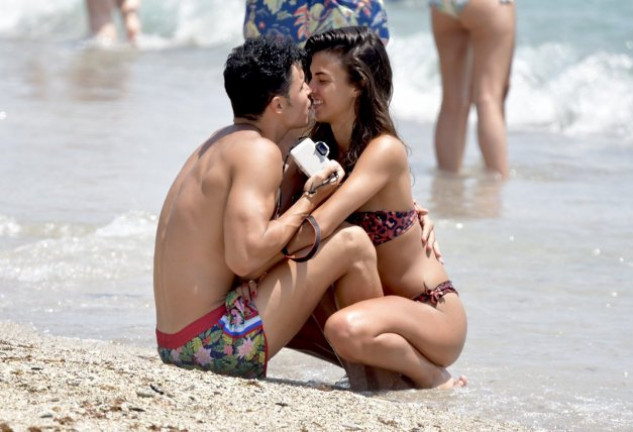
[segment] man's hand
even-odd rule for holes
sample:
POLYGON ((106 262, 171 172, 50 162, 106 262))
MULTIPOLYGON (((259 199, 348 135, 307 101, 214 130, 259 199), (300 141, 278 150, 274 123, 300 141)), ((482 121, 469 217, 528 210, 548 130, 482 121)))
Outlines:
POLYGON ((419 221, 422 228, 422 242, 428 254, 432 251, 440 263, 444 264, 438 241, 436 241, 434 229, 434 223, 428 215, 429 210, 420 206, 414 200, 414 208, 417 212, 419 221))

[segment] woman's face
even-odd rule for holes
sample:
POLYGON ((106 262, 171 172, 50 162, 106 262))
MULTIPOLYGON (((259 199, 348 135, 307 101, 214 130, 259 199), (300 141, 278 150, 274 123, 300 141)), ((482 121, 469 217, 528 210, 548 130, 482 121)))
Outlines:
POLYGON ((357 88, 349 83, 348 75, 344 69, 339 56, 335 53, 324 51, 313 54, 310 68, 311 74, 310 86, 312 99, 312 105, 316 121, 331 124, 341 121, 348 121, 355 118, 355 104, 358 93, 357 88))

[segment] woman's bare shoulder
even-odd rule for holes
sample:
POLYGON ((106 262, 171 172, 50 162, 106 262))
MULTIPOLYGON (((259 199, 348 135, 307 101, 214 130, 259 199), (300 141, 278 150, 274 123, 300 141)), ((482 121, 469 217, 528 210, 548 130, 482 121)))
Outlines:
POLYGON ((383 134, 371 140, 364 151, 373 159, 380 161, 384 164, 395 164, 399 165, 404 164, 408 164, 408 154, 406 145, 399 139, 393 135, 383 134))

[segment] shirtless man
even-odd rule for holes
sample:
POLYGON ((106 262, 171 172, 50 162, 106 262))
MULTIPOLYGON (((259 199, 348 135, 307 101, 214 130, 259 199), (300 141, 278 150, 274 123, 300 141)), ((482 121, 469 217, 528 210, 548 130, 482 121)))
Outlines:
POLYGON ((307 262, 286 260, 280 252, 316 206, 332 193, 344 175, 340 165, 334 163, 306 181, 304 195, 279 217, 275 218, 279 186, 282 179, 282 153, 277 143, 290 129, 307 125, 310 105, 309 92, 301 65, 302 52, 289 41, 255 38, 234 49, 227 60, 224 73, 225 87, 233 108, 234 123, 216 132, 190 156, 169 190, 158 222, 154 262, 154 292, 156 306, 158 351, 163 362, 187 368, 195 368, 244 377, 265 377, 267 362, 297 333, 328 288, 333 284, 337 303, 341 307, 382 294, 376 263, 375 249, 362 229, 347 226, 321 242, 318 252, 307 262), (257 295, 252 299, 238 288, 240 280, 258 279, 257 295), (336 182, 320 186, 335 172, 339 175, 336 182))

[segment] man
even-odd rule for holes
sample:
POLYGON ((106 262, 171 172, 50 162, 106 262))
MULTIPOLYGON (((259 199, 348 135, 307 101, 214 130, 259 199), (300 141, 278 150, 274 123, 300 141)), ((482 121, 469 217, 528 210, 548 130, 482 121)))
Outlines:
MULTIPOLYGON (((158 352, 164 362, 187 368, 193 367, 243 377, 265 377, 267 361, 289 342, 302 326, 331 284, 340 307, 382 295, 374 248, 362 229, 349 227, 340 230, 321 243, 317 253, 307 262, 285 260, 280 252, 316 206, 332 193, 344 175, 340 165, 333 163, 321 173, 307 180, 304 194, 286 212, 275 218, 283 166, 282 153, 277 143, 291 129, 307 125, 310 105, 309 92, 301 65, 302 53, 291 41, 255 38, 234 49, 227 60, 224 73, 225 87, 233 108, 234 122, 214 134, 189 157, 170 189, 161 212, 157 230, 154 264, 154 291, 156 307, 158 352), (237 290, 240 280, 258 279, 257 295, 253 299, 237 290), (335 171, 339 179, 332 183, 326 182, 335 171)), ((318 242, 318 226, 314 226, 316 247, 318 242)))

